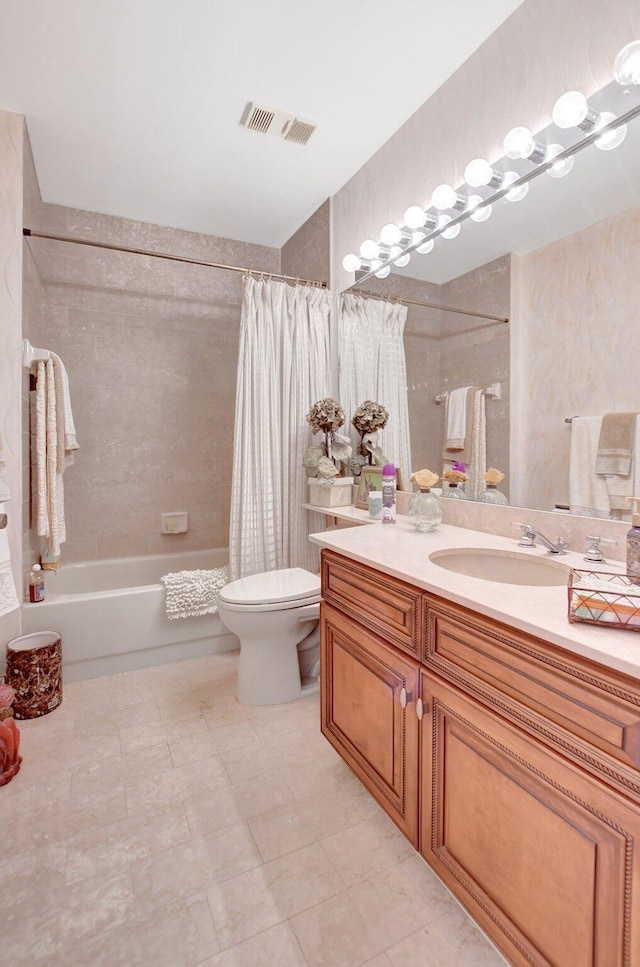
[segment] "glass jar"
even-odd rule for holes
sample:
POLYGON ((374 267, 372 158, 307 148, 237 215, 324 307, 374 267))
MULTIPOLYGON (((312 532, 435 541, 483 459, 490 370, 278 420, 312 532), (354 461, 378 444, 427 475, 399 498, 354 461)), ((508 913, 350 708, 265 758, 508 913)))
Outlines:
POLYGON ((468 499, 464 491, 459 485, 459 483, 451 482, 445 490, 444 488, 442 496, 452 499, 464 500, 468 499))
POLYGON ((496 505, 508 505, 508 501, 505 495, 497 489, 496 484, 492 484, 488 483, 486 486, 486 490, 480 496, 479 501, 489 504, 496 505))
POLYGON ((408 518, 411 524, 420 532, 428 532, 434 530, 441 521, 443 514, 439 499, 431 493, 429 488, 422 488, 411 496, 408 507, 408 518))

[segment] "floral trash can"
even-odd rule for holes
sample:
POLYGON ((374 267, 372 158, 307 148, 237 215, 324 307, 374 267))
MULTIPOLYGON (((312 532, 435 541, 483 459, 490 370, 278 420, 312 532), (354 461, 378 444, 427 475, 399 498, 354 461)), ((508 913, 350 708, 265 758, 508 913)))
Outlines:
POLYGON ((49 631, 42 631, 19 637, 9 642, 7 646, 7 682, 15 691, 16 695, 13 708, 15 719, 29 719, 44 715, 52 711, 62 703, 62 640, 59 632, 49 631))

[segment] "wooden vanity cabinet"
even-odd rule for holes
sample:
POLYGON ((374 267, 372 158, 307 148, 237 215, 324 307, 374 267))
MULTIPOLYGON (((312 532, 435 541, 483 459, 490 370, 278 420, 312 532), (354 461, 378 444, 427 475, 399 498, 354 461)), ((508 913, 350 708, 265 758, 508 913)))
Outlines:
POLYGON ((640 967, 640 682, 495 621, 325 550, 323 554, 322 657, 322 732, 513 965, 541 967, 640 967), (411 609, 415 596, 419 597, 419 614, 411 609))

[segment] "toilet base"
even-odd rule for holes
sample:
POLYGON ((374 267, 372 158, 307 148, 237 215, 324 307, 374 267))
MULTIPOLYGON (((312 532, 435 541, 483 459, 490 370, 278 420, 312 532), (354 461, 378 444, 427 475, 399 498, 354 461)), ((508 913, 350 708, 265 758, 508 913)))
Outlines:
POLYGON ((245 638, 241 643, 237 681, 237 698, 240 703, 255 706, 262 706, 289 703, 319 690, 319 679, 301 678, 298 656, 297 641, 270 642, 267 648, 263 640, 253 640, 245 638))

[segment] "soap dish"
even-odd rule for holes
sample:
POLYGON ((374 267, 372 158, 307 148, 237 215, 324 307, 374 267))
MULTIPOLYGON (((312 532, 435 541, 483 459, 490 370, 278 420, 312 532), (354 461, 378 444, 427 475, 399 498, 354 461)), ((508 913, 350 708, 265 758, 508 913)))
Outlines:
POLYGON ((640 632, 640 584, 634 583, 627 575, 578 569, 572 569, 568 581, 568 621, 573 622, 584 622, 612 628, 621 628, 640 632))

